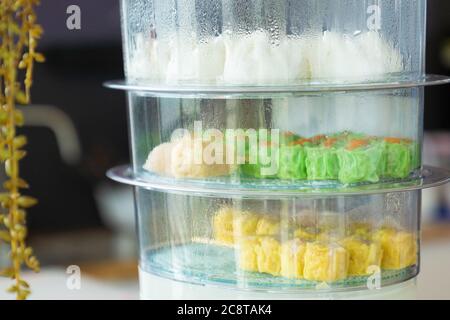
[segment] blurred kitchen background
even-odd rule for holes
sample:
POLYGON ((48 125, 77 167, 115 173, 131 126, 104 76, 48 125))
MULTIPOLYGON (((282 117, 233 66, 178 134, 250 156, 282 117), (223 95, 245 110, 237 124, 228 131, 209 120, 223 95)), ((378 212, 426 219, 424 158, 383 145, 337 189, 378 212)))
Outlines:
MULTIPOLYGON (((109 181, 104 173, 113 166, 129 162, 126 106, 125 93, 104 88, 101 84, 107 80, 123 78, 119 5, 118 0, 42 0, 38 12, 39 20, 46 32, 39 47, 47 59, 46 63, 37 65, 33 90, 33 106, 25 109, 27 125, 22 131, 29 137, 28 156, 22 163, 22 176, 32 183, 31 194, 39 199, 39 205, 29 211, 29 242, 34 248, 43 268, 40 275, 26 274, 32 285, 34 285, 32 298, 75 298, 125 299, 138 297, 137 273, 132 190, 109 181), (79 265, 84 279, 82 290, 69 292, 65 286, 66 268, 70 265, 79 265), (70 31, 66 27, 66 8, 74 3, 81 8, 81 30, 70 31)), ((450 281, 447 289, 436 293, 427 292, 432 277, 440 276, 438 268, 449 270, 450 266, 434 265, 429 261, 442 260, 442 251, 450 265, 450 186, 424 192, 423 204, 424 242, 422 277, 426 277, 422 297, 450 297, 450 281)), ((425 163, 450 168, 450 121, 447 115, 450 105, 450 89, 447 85, 426 89, 425 134, 425 163)), ((434 0, 428 1, 427 73, 450 74, 450 0, 434 0)), ((7 279, 0 281, 0 298, 4 297, 3 291, 7 286, 7 279)))

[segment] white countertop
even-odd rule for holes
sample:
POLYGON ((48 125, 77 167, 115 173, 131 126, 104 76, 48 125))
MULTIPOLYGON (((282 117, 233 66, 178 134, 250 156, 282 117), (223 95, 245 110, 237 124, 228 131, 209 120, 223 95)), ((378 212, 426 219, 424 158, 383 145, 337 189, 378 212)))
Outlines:
MULTIPOLYGON (((79 299, 126 300, 139 298, 139 290, 137 281, 132 281, 120 282, 100 280, 87 276, 81 275, 81 288, 78 290, 69 290, 67 286, 68 276, 64 268, 56 267, 42 270, 40 274, 35 274, 27 272, 23 275, 31 284, 33 292, 29 299, 57 299, 61 300, 72 299, 78 300, 79 299)), ((419 299, 450 299, 450 240, 442 241, 437 241, 429 242, 422 246, 421 269, 418 279, 418 290, 417 295, 419 299)), ((12 296, 4 292, 2 288, 7 288, 9 281, 8 279, 0 279, 0 300, 13 298, 12 296)))
POLYGON ((450 240, 441 240, 428 243, 422 246, 421 255, 421 270, 418 279, 418 299, 443 299, 447 300, 450 299, 450 240))

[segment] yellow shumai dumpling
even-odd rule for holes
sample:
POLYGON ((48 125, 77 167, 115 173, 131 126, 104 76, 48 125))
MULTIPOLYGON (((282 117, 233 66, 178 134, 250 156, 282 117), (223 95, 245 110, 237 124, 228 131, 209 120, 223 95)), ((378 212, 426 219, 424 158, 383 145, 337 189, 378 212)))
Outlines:
POLYGON ((383 228, 375 233, 374 238, 375 239, 380 241, 383 249, 382 268, 387 269, 402 269, 417 263, 417 240, 413 233, 401 231, 398 232, 391 228, 383 228))
MULTIPOLYGON (((341 234, 330 231, 331 232, 323 232, 319 233, 316 237, 316 241, 323 242, 321 243, 326 243, 339 242, 343 237, 341 234)), ((339 230, 335 230, 333 231, 337 231, 339 230)))
POLYGON ((294 237, 298 238, 302 240, 309 241, 313 241, 317 239, 318 233, 312 228, 305 227, 301 227, 294 231, 294 237))
POLYGON ((307 243, 306 248, 304 262, 304 278, 308 280, 317 281, 334 281, 346 278, 347 277, 348 263, 348 254, 345 248, 337 245, 330 245, 318 243, 307 243))
POLYGON ((253 272, 258 272, 257 255, 256 251, 260 244, 260 240, 256 237, 248 237, 250 238, 241 239, 237 241, 237 249, 239 260, 239 266, 241 270, 253 272))
POLYGON ((256 230, 259 219, 257 215, 249 212, 238 212, 234 215, 233 224, 233 233, 235 239, 243 237, 252 236, 256 236, 256 230))
POLYGON ((382 245, 383 247, 394 235, 395 237, 396 231, 394 228, 384 227, 375 232, 373 236, 373 239, 377 241, 380 241, 382 245))
POLYGON ((336 221, 334 222, 329 219, 323 219, 326 221, 321 221, 317 223, 320 225, 318 234, 333 234, 342 230, 341 227, 341 225, 336 221))
POLYGON ((218 211, 214 216, 213 221, 213 227, 214 235, 214 239, 225 244, 229 244, 230 245, 234 243, 233 226, 233 221, 234 213, 233 209, 228 207, 224 207, 218 211))
POLYGON ((349 256, 348 275, 355 276, 368 274, 369 270, 368 271, 369 266, 381 266, 382 251, 380 243, 371 242, 367 242, 356 239, 352 237, 342 240, 342 244, 348 252, 349 256))
POLYGON ((261 273, 267 273, 276 276, 280 276, 281 264, 281 246, 279 242, 275 239, 270 237, 265 237, 260 239, 260 246, 256 247, 257 259, 258 271, 261 273))
POLYGON ((304 259, 304 255, 306 250, 306 244, 299 239, 295 239, 286 242, 282 244, 281 249, 281 276, 288 278, 298 279, 303 278, 304 259))
POLYGON ((280 222, 273 218, 264 217, 258 220, 256 231, 256 235, 261 236, 274 236, 279 234, 280 230, 280 222))
POLYGON ((349 228, 352 235, 361 239, 368 240, 370 240, 371 236, 371 230, 372 228, 370 224, 366 223, 353 223, 349 228))

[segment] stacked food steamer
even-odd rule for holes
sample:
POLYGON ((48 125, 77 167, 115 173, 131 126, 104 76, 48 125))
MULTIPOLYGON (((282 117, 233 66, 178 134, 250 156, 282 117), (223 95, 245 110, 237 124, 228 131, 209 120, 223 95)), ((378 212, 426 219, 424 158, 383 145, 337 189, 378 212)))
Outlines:
POLYGON ((146 299, 245 298, 392 298, 413 297, 419 262, 421 189, 448 182, 448 171, 421 165, 423 126, 424 86, 448 83, 447 77, 424 75, 426 0, 183 0, 122 0, 122 11, 126 80, 108 83, 109 87, 126 90, 128 97, 132 166, 112 169, 108 174, 111 178, 134 186, 140 249, 140 276, 141 296, 146 299))

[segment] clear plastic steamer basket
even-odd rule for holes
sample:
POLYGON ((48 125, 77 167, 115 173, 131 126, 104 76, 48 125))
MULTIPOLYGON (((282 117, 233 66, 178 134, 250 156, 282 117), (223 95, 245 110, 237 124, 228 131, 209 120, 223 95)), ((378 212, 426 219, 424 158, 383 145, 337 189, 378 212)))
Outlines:
POLYGON ((420 262, 420 216, 421 190, 449 182, 449 171, 422 165, 424 86, 450 83, 450 78, 424 74, 426 0, 207 0, 122 0, 123 40, 126 80, 107 83, 109 87, 127 91, 132 166, 113 168, 108 174, 113 180, 134 186, 137 224, 140 247, 140 284, 142 298, 321 298, 370 297, 375 291, 382 298, 397 297, 404 286, 409 293, 409 281, 418 274, 420 262))
POLYGON ((163 94, 157 97, 142 91, 128 91, 128 99, 133 169, 139 178, 148 181, 163 179, 175 182, 182 180, 203 184, 204 188, 214 184, 276 186, 296 188, 306 185, 325 186, 350 185, 414 179, 420 176, 423 123, 423 87, 362 91, 289 92, 279 93, 232 93, 228 95, 212 93, 185 94, 181 93, 163 94))
POLYGON ((212 0, 206 1, 184 0, 122 0, 122 9, 126 75, 129 82, 206 84, 235 86, 244 85, 282 85, 300 83, 354 83, 416 79, 424 74, 424 53, 426 0, 322 0, 273 1, 259 0, 212 0))
MULTIPOLYGON (((427 167, 428 176, 419 183, 377 185, 377 189, 337 189, 322 193, 317 190, 303 192, 259 190, 264 192, 227 189, 223 191, 204 188, 194 189, 182 184, 169 186, 150 184, 135 177, 130 169, 123 167, 109 171, 109 177, 135 187, 136 218, 140 249, 141 288, 145 290, 162 281, 171 288, 182 287, 180 294, 191 285, 201 285, 200 292, 215 290, 222 294, 224 289, 235 289, 237 294, 242 291, 251 296, 255 293, 279 294, 278 298, 287 297, 301 299, 327 293, 339 298, 340 292, 366 291, 370 295, 382 288, 401 283, 413 278, 418 274, 420 261, 420 219, 421 189, 443 184, 449 180, 448 171, 427 167)), ((143 297, 157 296, 146 290, 143 297)))

